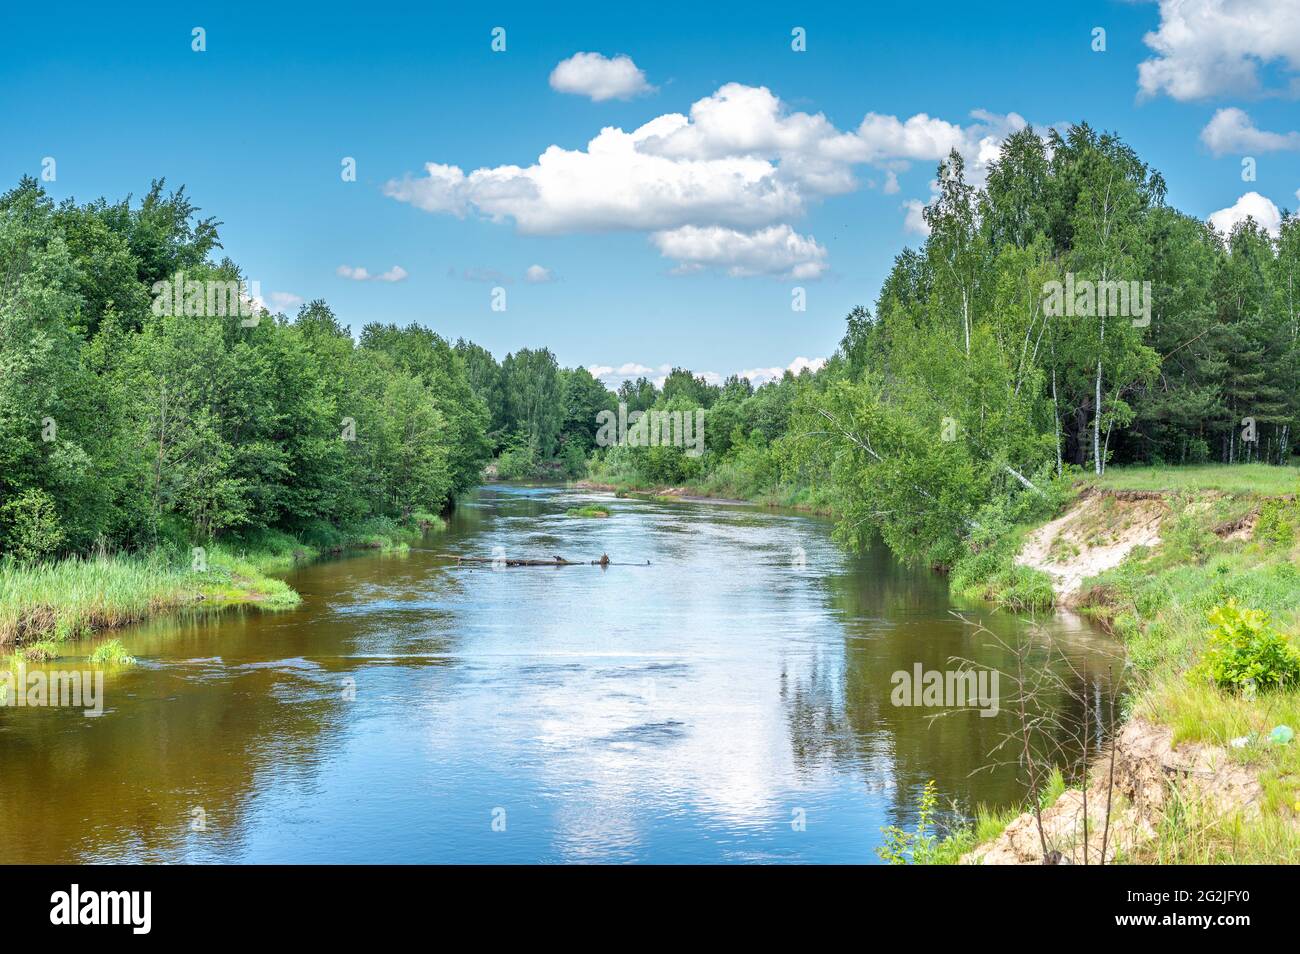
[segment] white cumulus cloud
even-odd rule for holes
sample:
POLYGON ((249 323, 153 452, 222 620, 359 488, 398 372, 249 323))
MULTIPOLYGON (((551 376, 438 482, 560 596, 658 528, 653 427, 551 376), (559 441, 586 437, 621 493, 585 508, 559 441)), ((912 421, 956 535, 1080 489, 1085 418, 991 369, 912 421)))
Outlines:
POLYGON ((1275 236, 1279 233, 1281 222, 1281 213, 1277 206, 1266 197, 1253 191, 1243 195, 1230 207, 1216 211, 1209 216, 1209 222, 1215 230, 1225 235, 1230 234, 1233 228, 1248 217, 1253 218, 1256 223, 1275 236))
MULTIPOLYGON (((1163 93, 1177 100, 1194 100, 1227 93, 1248 94, 1261 92, 1260 67, 1276 65, 1281 72, 1300 72, 1300 5, 1294 0, 1160 0, 1160 24, 1156 31, 1145 34, 1144 41, 1156 54, 1139 65, 1139 91, 1146 98, 1163 93)), ((1300 85, 1295 75, 1290 78, 1293 94, 1300 85)))
POLYGON ((495 221, 513 221, 519 233, 537 235, 624 230, 649 232, 655 245, 671 257, 684 250, 702 254, 679 256, 683 267, 717 266, 734 275, 787 273, 818 274, 825 268, 825 250, 790 226, 813 204, 859 188, 854 167, 867 164, 885 172, 884 191, 897 192, 897 175, 913 162, 942 160, 954 147, 965 156, 970 180, 979 183, 1004 137, 1026 125, 1022 116, 975 111, 968 126, 921 114, 906 119, 869 112, 855 129, 840 130, 823 115, 789 110, 768 88, 729 83, 692 104, 688 115, 668 112, 629 132, 614 126, 604 128, 580 150, 552 144, 530 165, 485 166, 467 172, 458 166, 429 161, 421 175, 387 181, 384 194, 425 211, 463 217, 473 212, 495 221))
POLYGON ((754 368, 736 372, 741 378, 748 378, 756 387, 769 381, 780 380, 787 369, 796 376, 806 369, 816 373, 826 362, 826 358, 819 358, 811 359, 801 356, 796 358, 785 367, 754 368))
POLYGON ((826 250, 810 236, 800 235, 787 225, 778 225, 748 233, 716 226, 708 227, 686 226, 673 230, 654 233, 651 238, 663 256, 677 260, 681 270, 688 271, 703 268, 717 268, 732 276, 778 275, 798 279, 818 278, 826 268, 826 250))
POLYGON ((924 218, 925 203, 918 199, 904 200, 901 207, 904 211, 904 231, 922 236, 929 236, 930 229, 924 218))
POLYGON ((1200 133, 1200 138, 1216 157, 1231 153, 1243 154, 1285 150, 1300 150, 1300 132, 1277 133, 1258 129, 1245 111, 1235 107, 1218 110, 1200 133))
POLYGON ((613 99, 627 99, 653 91, 644 74, 627 55, 620 55, 610 58, 594 52, 579 52, 559 63, 550 74, 549 84, 557 92, 584 95, 597 102, 613 99))

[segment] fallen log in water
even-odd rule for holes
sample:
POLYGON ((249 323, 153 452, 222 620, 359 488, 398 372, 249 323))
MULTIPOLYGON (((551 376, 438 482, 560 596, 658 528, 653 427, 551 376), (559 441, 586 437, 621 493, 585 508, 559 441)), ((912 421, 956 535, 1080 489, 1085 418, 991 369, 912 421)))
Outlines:
POLYGON ((602 554, 599 560, 585 561, 571 561, 557 555, 548 560, 544 559, 534 559, 499 557, 487 557, 455 556, 457 564, 484 564, 511 567, 529 566, 527 567, 591 565, 604 567, 614 565, 649 565, 649 560, 644 564, 617 564, 610 560, 607 554, 602 554))

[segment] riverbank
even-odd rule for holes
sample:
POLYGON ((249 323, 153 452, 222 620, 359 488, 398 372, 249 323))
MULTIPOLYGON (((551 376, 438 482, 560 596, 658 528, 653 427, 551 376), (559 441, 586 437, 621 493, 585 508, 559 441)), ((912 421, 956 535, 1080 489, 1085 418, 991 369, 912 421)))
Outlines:
POLYGON ((408 547, 436 518, 424 517, 420 524, 400 524, 393 521, 372 521, 350 529, 327 527, 317 529, 308 540, 269 530, 243 540, 210 545, 187 553, 160 550, 144 553, 65 558, 56 562, 23 565, 9 559, 0 562, 0 646, 19 646, 40 641, 45 646, 138 622, 150 617, 185 607, 254 605, 269 609, 289 608, 300 603, 300 596, 276 575, 325 556, 357 549, 399 550, 408 547))
MULTIPOLYGON (((1124 834, 1108 848, 1107 860, 1136 863, 1272 863, 1300 859, 1300 745, 1292 737, 1300 722, 1300 680, 1291 675, 1300 660, 1300 508, 1297 469, 1254 466, 1116 470, 1101 479, 1082 480, 1063 513, 1044 524, 1016 533, 1012 577, 986 573, 985 594, 1005 605, 1016 601, 998 581, 1031 579, 1040 601, 1091 615, 1127 645, 1129 693, 1124 726, 1116 732, 1118 773, 1113 791, 1106 793, 1111 768, 1106 758, 1094 765, 1086 778, 1044 807, 1050 848, 1082 861, 1083 789, 1089 788, 1092 835, 1100 830, 1095 813, 1115 794, 1113 821, 1124 834)), ((1041 842, 1033 813, 1026 813, 965 857, 969 863, 1041 863, 1041 842)))
POLYGON ((647 499, 674 500, 689 502, 724 504, 751 504, 773 508, 789 509, 821 516, 834 516, 835 512, 828 495, 822 495, 810 488, 792 486, 776 490, 753 492, 728 483, 711 480, 674 485, 662 485, 626 480, 604 480, 597 478, 586 478, 571 483, 575 488, 643 497, 647 499))

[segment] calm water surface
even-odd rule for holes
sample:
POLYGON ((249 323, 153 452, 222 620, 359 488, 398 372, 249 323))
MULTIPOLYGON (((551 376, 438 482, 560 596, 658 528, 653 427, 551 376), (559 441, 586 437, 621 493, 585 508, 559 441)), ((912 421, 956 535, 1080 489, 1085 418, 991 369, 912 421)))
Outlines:
MULTIPOLYGON (((95 719, 67 709, 0 709, 0 860, 10 862, 120 861, 227 862, 874 862, 884 825, 912 823, 919 789, 933 777, 945 802, 1009 804, 1024 794, 1012 767, 977 773, 1012 720, 963 712, 932 722, 932 710, 890 705, 891 675, 898 670, 951 668, 951 656, 1005 667, 1007 654, 986 634, 954 617, 943 577, 899 566, 882 551, 851 557, 834 546, 826 520, 737 506, 644 502, 558 488, 493 486, 462 502, 446 533, 433 534, 407 555, 365 555, 314 564, 288 576, 304 603, 289 613, 246 611, 168 618, 120 634, 139 665, 107 675, 105 714, 95 719), (651 565, 507 569, 457 567, 445 554, 491 556, 495 546, 512 555, 616 560, 651 565), (609 520, 571 518, 564 511, 595 499, 613 508, 609 520)), ((1104 675, 1118 648, 1085 623, 1057 617, 1047 631, 1081 675, 1104 675)), ((1012 639, 1018 620, 977 607, 959 607, 1012 639)))

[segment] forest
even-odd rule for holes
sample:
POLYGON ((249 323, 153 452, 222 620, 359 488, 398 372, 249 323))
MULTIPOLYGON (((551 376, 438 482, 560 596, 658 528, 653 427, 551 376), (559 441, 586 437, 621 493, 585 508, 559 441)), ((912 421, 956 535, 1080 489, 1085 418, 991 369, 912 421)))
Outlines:
POLYGON ((928 237, 898 255, 874 305, 850 312, 839 348, 820 370, 755 386, 735 375, 719 385, 677 367, 658 385, 642 377, 611 391, 582 367, 564 368, 546 347, 520 349, 500 359, 468 340, 450 342, 428 327, 370 323, 355 334, 321 299, 257 321, 152 307, 159 286, 183 271, 187 281, 242 282, 240 266, 221 255, 220 222, 159 180, 139 199, 56 202, 30 177, 0 197, 0 553, 15 563, 248 539, 270 530, 311 541, 354 527, 430 520, 479 482, 489 464, 500 479, 589 477, 628 486, 690 485, 714 494, 805 505, 835 513, 848 544, 882 538, 900 557, 947 567, 1027 514, 1051 506, 1061 480, 1117 464, 1290 463, 1300 405, 1300 227, 1289 213, 1275 236, 1248 219, 1226 236, 1166 203, 1166 181, 1117 136, 1080 124, 1063 133, 1025 129, 1007 138, 983 185, 971 185, 957 152, 939 166, 937 198, 925 211, 928 237), (597 416, 622 402, 630 409, 705 410, 704 454, 690 457, 679 447, 597 447, 597 416), (1121 282, 1150 289, 1142 318, 1107 313, 1100 297, 1062 311, 1045 291, 1121 282))

